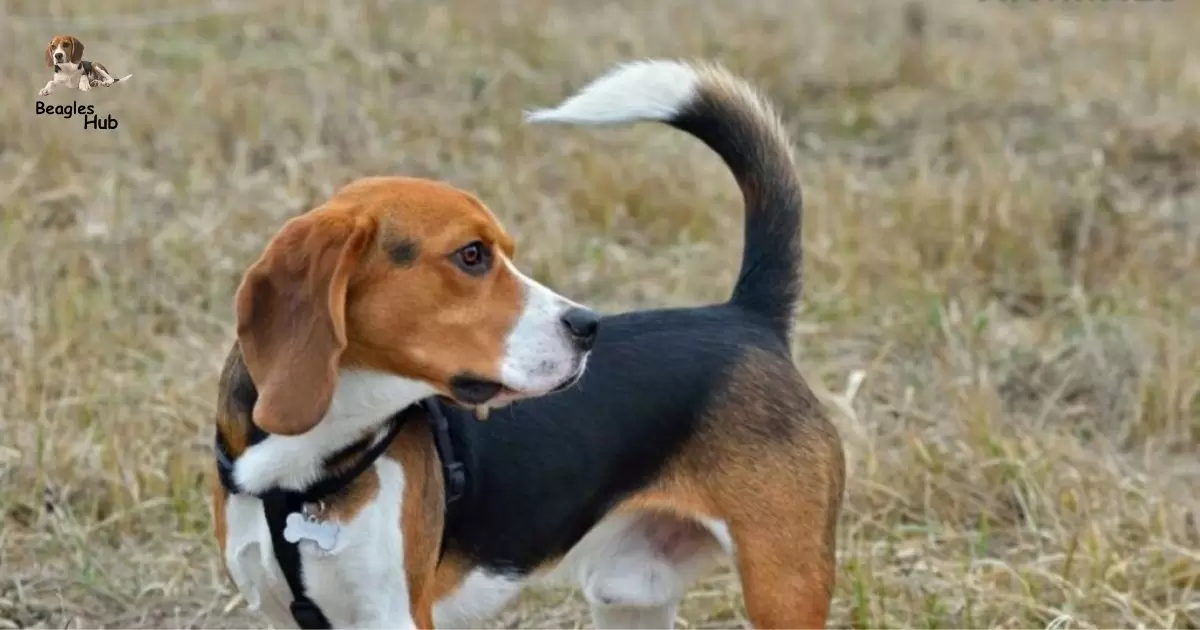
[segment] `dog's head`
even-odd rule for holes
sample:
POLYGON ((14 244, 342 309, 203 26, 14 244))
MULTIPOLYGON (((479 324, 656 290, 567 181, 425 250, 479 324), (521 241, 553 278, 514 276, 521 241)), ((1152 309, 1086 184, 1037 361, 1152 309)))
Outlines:
POLYGON ((581 376, 598 327, 598 316, 520 273, 512 263, 514 244, 490 211, 472 195, 436 181, 377 176, 352 182, 317 209, 289 220, 246 273, 236 294, 237 332, 245 363, 260 395, 254 410, 254 422, 270 433, 296 436, 313 428, 327 413, 341 368, 370 369, 425 383, 437 392, 466 405, 487 407, 566 388, 581 376))
POLYGON ((80 40, 72 36, 64 35, 59 35, 52 38, 47 46, 45 53, 45 62, 47 66, 53 68, 56 64, 69 63, 78 65, 82 61, 84 46, 80 40))

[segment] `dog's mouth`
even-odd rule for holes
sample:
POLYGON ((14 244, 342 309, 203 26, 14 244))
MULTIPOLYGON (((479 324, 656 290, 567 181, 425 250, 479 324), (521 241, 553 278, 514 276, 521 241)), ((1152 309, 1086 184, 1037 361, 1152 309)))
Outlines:
POLYGON ((450 382, 450 393, 455 400, 466 405, 484 405, 506 394, 517 396, 518 392, 498 382, 467 374, 461 374, 453 377, 450 382))
POLYGON ((465 405, 479 407, 491 407, 500 406, 520 399, 561 392, 575 385, 581 378, 584 372, 585 362, 581 362, 571 375, 547 391, 530 392, 518 390, 496 381, 469 374, 456 375, 450 381, 450 394, 455 401, 465 405))

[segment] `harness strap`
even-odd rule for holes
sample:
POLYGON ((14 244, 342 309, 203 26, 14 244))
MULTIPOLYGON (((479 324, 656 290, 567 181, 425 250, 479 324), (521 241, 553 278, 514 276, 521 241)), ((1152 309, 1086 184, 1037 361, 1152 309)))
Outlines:
POLYGON ((458 461, 455 454, 448 421, 439 402, 436 399, 425 405, 429 415, 428 419, 433 435, 435 449, 442 464, 445 490, 445 502, 447 506, 447 511, 463 497, 466 491, 467 481, 466 470, 462 462, 458 461))
MULTIPOLYGON (((283 535, 288 515, 302 512, 305 504, 315 503, 342 490, 371 466, 385 452, 404 425, 407 408, 391 416, 386 434, 367 450, 352 467, 339 474, 326 477, 301 492, 276 488, 257 494, 239 488, 233 476, 234 463, 218 431, 215 452, 221 485, 230 493, 257 496, 262 502, 272 541, 273 552, 293 597, 290 610, 297 624, 305 630, 329 630, 332 626, 321 610, 307 595, 303 585, 302 568, 297 543, 287 541, 283 535)), ((426 409, 437 454, 442 463, 448 520, 451 507, 465 495, 467 480, 465 466, 455 458, 449 424, 439 401, 435 398, 418 403, 426 409)), ((363 445, 360 441, 343 449, 326 460, 327 466, 348 456, 363 445)))
POLYGON ((333 627, 320 609, 307 595, 303 583, 303 570, 297 543, 287 541, 283 535, 287 515, 302 511, 304 502, 298 498, 298 494, 273 489, 262 496, 264 511, 271 537, 274 556, 293 596, 290 606, 290 612, 300 628, 307 630, 327 630, 333 627))

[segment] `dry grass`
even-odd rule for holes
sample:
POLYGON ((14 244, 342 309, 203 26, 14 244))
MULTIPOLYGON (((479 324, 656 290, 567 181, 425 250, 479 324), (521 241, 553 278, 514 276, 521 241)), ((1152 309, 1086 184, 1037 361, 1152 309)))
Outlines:
MULTIPOLYGON (((1200 158, 1200 59, 1196 2, 932 2, 923 25, 899 4, 800 0, 611 2, 501 0, 229 3, 218 7, 119 0, 50 4, 16 0, 0 23, 0 455, 0 627, 230 627, 256 624, 221 576, 209 529, 205 476, 217 371, 231 335, 231 296, 240 273, 280 223, 359 174, 400 173, 443 178, 479 193, 518 237, 523 265, 563 292, 607 310, 723 300, 737 270, 742 219, 732 179, 698 143, 659 127, 597 131, 522 127, 521 109, 552 103, 615 61, 642 56, 714 57, 754 80, 779 102, 797 139, 806 189, 806 292, 796 356, 815 386, 828 388, 850 459, 833 625, 864 627, 1075 627, 1200 627, 1200 158), (91 57, 134 79, 109 91, 56 94, 47 100, 91 102, 121 122, 115 132, 83 132, 80 119, 34 118, 35 94, 49 75, 40 64, 44 42, 60 30, 81 36, 91 57)), ((679 621, 687 627, 745 624, 735 579, 721 573, 693 590, 679 621)), ((573 592, 530 595, 494 621, 501 626, 589 626, 585 608, 573 592)))

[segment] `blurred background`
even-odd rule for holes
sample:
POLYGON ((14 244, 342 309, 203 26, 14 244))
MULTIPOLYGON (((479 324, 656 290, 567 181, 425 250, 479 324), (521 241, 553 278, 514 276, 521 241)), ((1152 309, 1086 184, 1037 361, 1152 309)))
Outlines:
MULTIPOLYGON (((258 624, 221 571, 208 517, 208 468, 218 370, 232 339, 232 296, 241 273, 284 220, 315 205, 356 176, 391 173, 440 178, 479 194, 518 238, 518 262, 556 290, 607 311, 725 300, 740 260, 742 215, 737 189, 719 160, 693 139, 661 126, 595 130, 522 126, 522 109, 553 104, 616 62, 645 56, 713 59, 748 77, 778 103, 796 142, 805 194, 805 298, 797 322, 796 360, 835 416, 848 453, 848 489, 840 531, 840 573, 831 624, 840 627, 1200 627, 1200 116, 1200 4, 1190 0, 840 2, 833 0, 590 2, 579 0, 192 1, 0 1, 0 533, 0 627, 242 627, 258 624), (131 82, 85 93, 60 88, 46 103, 88 103, 120 123, 111 131, 84 130, 81 119, 34 115, 38 90, 52 77, 41 56, 55 34, 79 36, 90 58, 131 82)), ((497 627, 590 627, 583 600, 571 591, 549 591, 524 598, 490 623, 497 627)), ((736 579, 720 571, 691 591, 678 627, 745 626, 736 579)))

